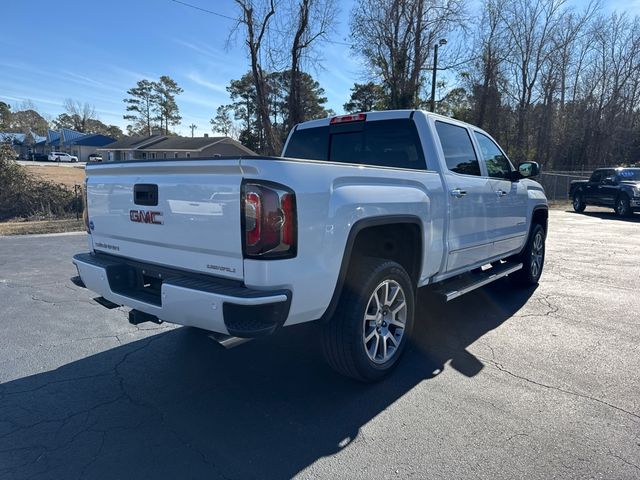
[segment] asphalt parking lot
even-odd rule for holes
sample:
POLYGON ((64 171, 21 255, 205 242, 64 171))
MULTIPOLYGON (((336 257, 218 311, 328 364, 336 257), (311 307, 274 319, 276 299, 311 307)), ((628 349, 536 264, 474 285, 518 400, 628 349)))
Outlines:
POLYGON ((415 344, 391 378, 376 385, 361 385, 335 375, 322 361, 313 326, 286 330, 271 339, 254 341, 226 351, 190 328, 129 326, 124 309, 108 310, 93 302, 90 293, 67 280, 76 273, 69 257, 87 248, 84 236, 0 237, 0 479, 146 478, 273 479, 291 478, 441 478, 530 479, 570 478, 639 479, 640 473, 640 216, 622 221, 607 213, 577 214, 552 210, 545 271, 538 289, 514 290, 503 280, 445 305, 434 303, 427 291, 420 293, 415 344))

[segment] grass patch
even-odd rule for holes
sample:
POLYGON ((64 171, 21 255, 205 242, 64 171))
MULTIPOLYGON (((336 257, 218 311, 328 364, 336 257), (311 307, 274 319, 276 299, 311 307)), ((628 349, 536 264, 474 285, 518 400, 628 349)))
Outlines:
POLYGON ((54 165, 50 166, 30 165, 24 165, 28 172, 39 178, 41 180, 64 185, 72 189, 76 185, 82 185, 85 178, 85 172, 83 167, 71 167, 54 165))
POLYGON ((71 219, 43 220, 35 221, 0 222, 0 235, 14 235, 35 234, 56 233, 69 232, 84 231, 85 227, 82 219, 78 220, 73 218, 71 219))

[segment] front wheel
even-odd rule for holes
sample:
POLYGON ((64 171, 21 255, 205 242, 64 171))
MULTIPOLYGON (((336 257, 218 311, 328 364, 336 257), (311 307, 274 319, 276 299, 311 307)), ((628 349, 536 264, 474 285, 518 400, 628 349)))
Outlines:
POLYGON ((509 276, 516 284, 526 287, 537 285, 543 270, 545 255, 545 244, 546 236, 544 228, 539 224, 534 224, 531 234, 523 251, 517 258, 523 264, 523 268, 509 276))
POLYGON ((622 194, 617 198, 614 209, 616 214, 621 217, 626 217, 631 214, 630 199, 624 194, 622 194))
POLYGON ((323 327, 322 341, 325 357, 330 366, 342 374, 361 381, 368 382, 378 381, 388 374, 396 365, 404 350, 414 324, 414 289, 412 281, 403 267, 396 262, 374 258, 367 258, 359 261, 350 268, 335 314, 323 327))
POLYGON ((574 211, 580 213, 584 211, 586 207, 586 203, 584 201, 583 196, 581 192, 576 192, 573 196, 573 200, 572 204, 574 211))

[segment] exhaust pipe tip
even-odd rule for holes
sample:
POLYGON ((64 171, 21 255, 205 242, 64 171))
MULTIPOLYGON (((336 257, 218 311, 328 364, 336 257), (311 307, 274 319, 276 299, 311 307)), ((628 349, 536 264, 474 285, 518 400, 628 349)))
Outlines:
POLYGON ((128 319, 130 324, 134 325, 138 325, 145 322, 151 322, 160 325, 164 321, 153 315, 140 311, 134 309, 129 311, 128 319))
POLYGON ((226 349, 230 349, 238 346, 245 343, 249 342, 252 338, 242 338, 223 334, 215 332, 210 332, 207 336, 218 343, 226 349))

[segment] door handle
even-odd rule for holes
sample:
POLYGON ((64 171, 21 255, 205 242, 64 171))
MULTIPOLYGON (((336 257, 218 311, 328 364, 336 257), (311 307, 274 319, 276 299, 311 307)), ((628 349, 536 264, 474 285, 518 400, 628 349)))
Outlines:
POLYGON ((460 198, 466 195, 468 193, 465 191, 460 189, 460 188, 456 188, 450 191, 451 196, 458 198, 460 198))
POLYGON ((498 197, 502 197, 507 195, 507 192, 500 190, 499 190, 495 192, 498 197))

